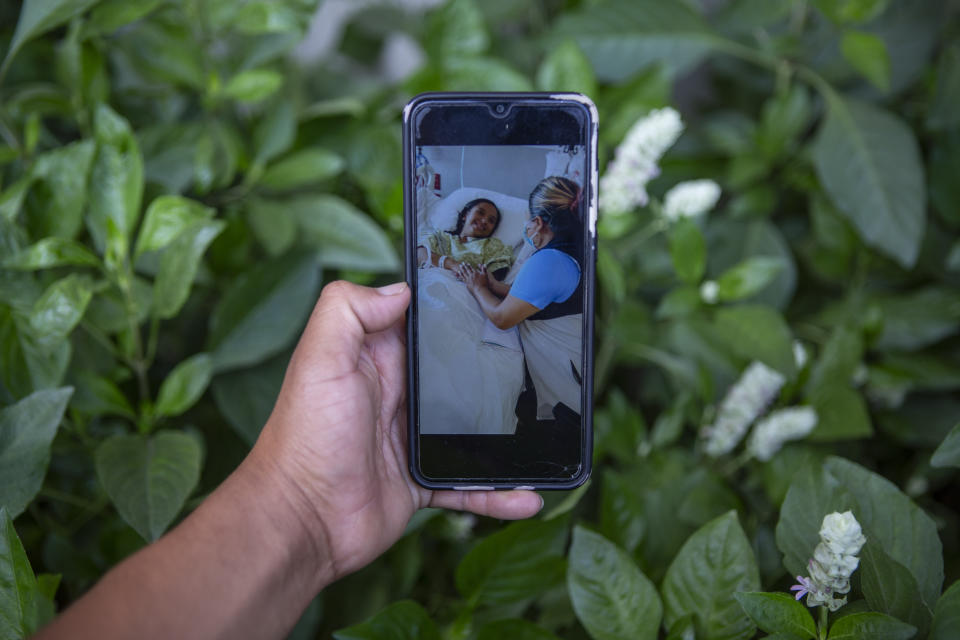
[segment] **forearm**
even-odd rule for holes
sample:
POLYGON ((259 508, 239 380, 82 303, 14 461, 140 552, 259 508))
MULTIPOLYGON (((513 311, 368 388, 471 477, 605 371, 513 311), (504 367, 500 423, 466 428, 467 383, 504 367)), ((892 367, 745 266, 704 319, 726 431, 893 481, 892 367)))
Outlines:
POLYGON ((500 308, 502 301, 497 297, 486 287, 477 286, 472 288, 471 292, 485 315, 497 326, 501 328, 510 328, 500 325, 503 321, 502 314, 500 308))
POLYGON ((91 591, 36 636, 41 639, 66 638, 77 640, 88 638, 279 638, 285 636, 314 595, 334 578, 332 568, 304 523, 299 520, 290 495, 252 455, 176 529, 124 562, 105 576, 91 591))
POLYGON ((488 286, 494 295, 500 298, 505 298, 509 293, 512 286, 492 277, 488 279, 488 286))

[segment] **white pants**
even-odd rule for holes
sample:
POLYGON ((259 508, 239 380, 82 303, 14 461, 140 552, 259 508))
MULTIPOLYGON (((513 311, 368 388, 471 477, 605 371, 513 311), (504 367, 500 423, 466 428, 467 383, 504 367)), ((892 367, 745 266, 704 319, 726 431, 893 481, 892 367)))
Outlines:
POLYGON ((528 370, 533 382, 537 398, 537 418, 542 420, 553 419, 552 408, 560 402, 581 414, 581 385, 577 378, 582 375, 582 313, 545 320, 525 320, 519 325, 520 337, 528 370))

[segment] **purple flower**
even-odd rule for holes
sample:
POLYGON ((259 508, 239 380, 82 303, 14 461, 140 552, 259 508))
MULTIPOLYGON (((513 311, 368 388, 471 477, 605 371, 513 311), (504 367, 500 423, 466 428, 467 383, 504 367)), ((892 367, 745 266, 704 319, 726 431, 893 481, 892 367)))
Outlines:
POLYGON ((811 579, 801 576, 796 576, 796 578, 799 583, 790 587, 790 591, 797 591, 795 598, 798 602, 801 598, 809 592, 815 590, 815 587, 812 583, 811 579))

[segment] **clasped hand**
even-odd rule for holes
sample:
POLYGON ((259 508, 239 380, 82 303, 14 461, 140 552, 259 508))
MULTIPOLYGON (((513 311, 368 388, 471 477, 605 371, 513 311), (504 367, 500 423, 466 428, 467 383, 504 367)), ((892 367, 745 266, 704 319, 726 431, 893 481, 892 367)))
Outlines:
POLYGON ((466 264, 461 264, 455 272, 458 279, 464 282, 468 289, 472 291, 481 288, 488 288, 490 277, 486 267, 480 268, 476 268, 466 264))

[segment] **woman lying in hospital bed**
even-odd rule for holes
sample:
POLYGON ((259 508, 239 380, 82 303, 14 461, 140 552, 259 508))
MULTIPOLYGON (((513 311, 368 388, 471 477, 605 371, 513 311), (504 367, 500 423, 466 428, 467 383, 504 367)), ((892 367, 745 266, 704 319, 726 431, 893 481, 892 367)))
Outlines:
POLYGON ((453 272, 462 264, 485 268, 501 280, 514 262, 514 249, 520 246, 527 201, 484 190, 462 188, 431 207, 421 220, 420 228, 437 229, 417 241, 418 270, 419 414, 420 432, 426 434, 513 434, 516 429, 516 403, 523 386, 523 356, 516 330, 500 331, 489 322, 470 293, 453 272))

